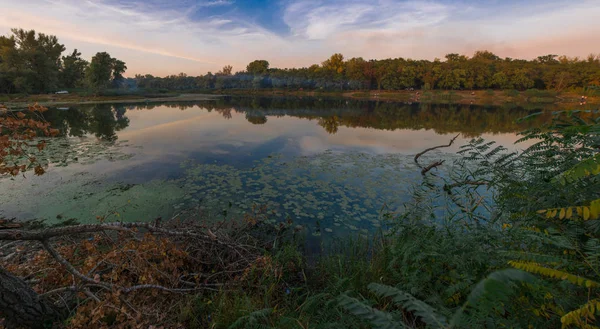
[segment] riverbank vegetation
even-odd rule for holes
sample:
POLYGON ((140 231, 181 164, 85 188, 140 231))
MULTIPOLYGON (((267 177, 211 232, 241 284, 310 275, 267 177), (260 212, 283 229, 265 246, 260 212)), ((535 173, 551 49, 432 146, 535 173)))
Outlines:
MULTIPOLYGON (((269 226, 270 210, 258 205, 240 222, 211 221, 212 215, 193 212, 170 220, 152 219, 145 223, 120 223, 115 215, 98 219, 98 225, 78 225, 70 221, 55 227, 41 227, 34 223, 4 222, 0 235, 2 242, 0 264, 1 314, 8 329, 24 325, 32 327, 78 327, 287 328, 597 328, 600 246, 599 131, 600 112, 594 111, 554 112, 552 120, 522 132, 522 141, 534 141, 533 145, 516 154, 479 138, 461 147, 461 158, 452 163, 423 163, 419 155, 414 158, 422 169, 422 182, 413 187, 413 196, 399 213, 386 213, 386 227, 367 238, 348 236, 321 246, 306 246, 302 228, 289 221, 269 226), (493 198, 483 196, 491 190, 493 198), (446 168, 444 175, 436 170, 446 168)), ((11 114, 13 121, 29 120, 28 114, 11 114)), ((41 151, 33 143, 29 156, 41 151)), ((532 114, 522 120, 535 120, 540 114, 532 114)))
POLYGON ((59 42, 57 37, 41 33, 37 33, 33 30, 13 29, 11 36, 0 36, 0 93, 9 94, 17 93, 24 94, 36 94, 53 93, 67 89, 83 87, 96 93, 109 87, 120 87, 124 80, 123 74, 127 68, 124 62, 112 57, 107 52, 100 52, 93 56, 90 62, 83 59, 76 48, 72 53, 62 56, 66 48, 59 42))
POLYGON ((573 58, 555 55, 546 55, 530 60, 502 58, 488 51, 478 51, 471 57, 454 53, 433 61, 399 58, 375 60, 366 60, 360 57, 347 59, 341 54, 335 54, 321 63, 302 68, 272 68, 267 60, 255 60, 236 73, 231 65, 226 65, 219 72, 193 76, 183 73, 161 77, 156 77, 150 74, 138 74, 131 78, 125 78, 126 64, 104 52, 96 53, 89 62, 82 58, 82 54, 76 50, 63 56, 65 46, 58 42, 58 37, 14 28, 11 36, 0 36, 0 93, 11 94, 37 94, 68 90, 97 95, 116 96, 127 94, 154 95, 175 91, 201 90, 206 91, 240 89, 249 91, 264 90, 338 92, 364 90, 391 91, 436 90, 505 90, 509 98, 519 91, 531 90, 527 97, 552 98, 558 93, 569 91, 596 97, 600 92, 600 56, 592 54, 585 58, 573 58), (539 91, 552 91, 547 94, 539 91))
POLYGON ((447 54, 444 61, 437 59, 433 61, 398 58, 378 60, 365 60, 361 58, 353 58, 346 60, 342 54, 334 54, 320 65, 316 64, 306 68, 292 68, 288 69, 270 68, 268 61, 260 60, 252 62, 243 70, 233 74, 230 67, 214 74, 210 73, 203 76, 189 76, 183 73, 162 78, 149 75, 135 75, 136 86, 143 88, 162 88, 170 90, 209 89, 277 89, 338 91, 349 90, 438 90, 481 90, 494 89, 523 91, 528 89, 549 90, 560 92, 571 90, 597 92, 600 85, 600 58, 596 55, 591 55, 584 59, 553 55, 541 56, 532 60, 524 60, 507 58, 503 59, 488 51, 478 51, 470 58, 464 55, 447 54))

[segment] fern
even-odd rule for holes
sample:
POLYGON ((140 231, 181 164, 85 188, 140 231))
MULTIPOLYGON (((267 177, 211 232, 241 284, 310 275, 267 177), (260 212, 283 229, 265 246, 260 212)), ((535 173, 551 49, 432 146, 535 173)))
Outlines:
POLYGON ((557 178, 560 183, 564 185, 570 182, 587 177, 600 174, 600 153, 598 155, 580 162, 568 170, 563 173, 557 178))
POLYGON ((562 280, 566 280, 576 285, 588 288, 595 288, 600 287, 600 283, 592 280, 587 279, 583 277, 571 274, 567 272, 549 268, 536 263, 530 262, 513 261, 509 261, 509 264, 514 267, 531 273, 538 274, 549 277, 562 280))
POLYGON ((371 307, 356 299, 343 294, 338 297, 339 305, 352 314, 356 316, 360 319, 371 324, 372 327, 378 329, 391 329, 410 328, 401 322, 394 319, 390 313, 384 312, 371 307))
POLYGON ((232 324, 227 328, 231 329, 248 328, 265 329, 270 327, 263 324, 263 322, 266 322, 272 313, 272 309, 268 308, 255 311, 245 316, 239 318, 232 324))
POLYGON ((483 327, 482 323, 487 323, 490 314, 495 314, 500 306, 504 304, 509 298, 513 292, 516 282, 532 282, 535 278, 527 273, 519 270, 507 269, 494 272, 477 284, 472 290, 465 303, 454 315, 450 323, 450 328, 477 327, 483 327))
POLYGON ((545 215, 545 217, 549 219, 556 218, 561 220, 564 219, 571 219, 575 216, 577 218, 585 220, 597 220, 600 216, 600 199, 590 201, 590 206, 578 206, 562 208, 553 208, 549 209, 539 210, 538 213, 545 215))
POLYGON ((425 323, 434 328, 442 328, 447 326, 447 320, 444 316, 439 314, 436 310, 427 304, 409 294, 390 286, 375 283, 371 283, 368 287, 374 294, 380 297, 391 297, 394 304, 406 310, 411 312, 416 316, 422 319, 425 323))
POLYGON ((577 328, 597 328, 597 327, 589 325, 590 320, 596 322, 596 314, 600 312, 600 300, 595 299, 591 300, 579 308, 568 313, 562 316, 561 319, 562 327, 565 328, 572 326, 577 326, 577 328))

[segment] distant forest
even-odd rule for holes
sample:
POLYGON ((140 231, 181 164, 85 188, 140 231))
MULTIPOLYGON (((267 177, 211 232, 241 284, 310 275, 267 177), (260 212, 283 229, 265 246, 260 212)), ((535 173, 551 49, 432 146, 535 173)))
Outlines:
POLYGON ((287 69, 271 68, 267 60, 256 60, 248 64, 245 70, 234 73, 232 65, 224 66, 221 71, 200 76, 189 76, 184 73, 162 77, 156 77, 149 74, 126 78, 122 76, 127 68, 125 63, 104 52, 97 53, 88 63, 77 50, 63 57, 65 47, 53 36, 13 28, 11 36, 0 36, 0 93, 45 93, 65 89, 87 89, 97 91, 112 89, 134 90, 138 89, 163 91, 246 89, 252 90, 271 89, 339 91, 350 90, 373 90, 440 89, 449 90, 506 89, 525 90, 529 89, 552 90, 559 92, 570 90, 600 90, 600 55, 592 54, 584 58, 549 55, 540 56, 532 60, 502 58, 488 51, 477 51, 472 57, 456 54, 447 54, 444 60, 416 60, 400 58, 377 60, 365 60, 361 58, 345 59, 342 54, 335 54, 320 64, 315 64, 309 67, 287 69))

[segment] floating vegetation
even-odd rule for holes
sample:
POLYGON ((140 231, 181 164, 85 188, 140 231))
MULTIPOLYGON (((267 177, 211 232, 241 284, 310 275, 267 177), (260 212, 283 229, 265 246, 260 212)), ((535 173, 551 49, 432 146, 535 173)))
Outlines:
POLYGON ((150 221, 159 217, 170 218, 177 209, 177 205, 183 206, 182 202, 184 195, 183 190, 174 182, 162 180, 154 180, 141 184, 108 183, 91 174, 83 173, 64 181, 60 175, 49 174, 43 178, 56 183, 52 189, 44 190, 36 190, 36 186, 20 181, 8 181, 13 192, 6 190, 0 191, 0 202, 7 207, 0 210, 0 216, 4 211, 15 212, 19 211, 22 219, 29 219, 44 220, 50 224, 61 222, 65 220, 74 219, 81 223, 93 223, 101 219, 109 221, 150 221))
POLYGON ((59 167, 63 167, 75 163, 79 163, 85 165, 92 164, 100 160, 117 161, 130 159, 134 154, 124 153, 122 149, 128 146, 127 141, 119 141, 113 142, 97 140, 90 137, 82 137, 80 138, 59 138, 48 140, 45 150, 38 155, 38 160, 47 164, 59 167))
MULTIPOLYGON (((272 155, 254 162, 253 168, 241 169, 230 165, 202 164, 186 161, 181 165, 185 172, 184 176, 180 181, 186 193, 186 206, 199 206, 208 210, 214 210, 220 207, 232 214, 240 216, 254 205, 266 206, 275 215, 270 221, 275 222, 289 217, 298 223, 313 229, 312 236, 320 236, 319 223, 327 228, 322 231, 329 233, 345 231, 350 232, 365 233, 382 227, 382 209, 398 209, 410 196, 409 190, 411 185, 422 178, 414 163, 412 156, 397 154, 376 155, 360 153, 341 153, 329 151, 317 155, 288 158, 278 155, 272 155)), ((439 153, 431 156, 439 158, 439 153)))

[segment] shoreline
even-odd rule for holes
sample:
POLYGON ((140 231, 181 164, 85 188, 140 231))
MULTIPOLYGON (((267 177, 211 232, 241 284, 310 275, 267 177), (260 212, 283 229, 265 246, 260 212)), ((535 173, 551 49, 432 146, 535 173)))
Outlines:
MULTIPOLYGON (((233 95, 238 96, 291 97, 336 97, 363 100, 446 104, 498 106, 509 104, 521 105, 540 104, 566 107, 581 106, 580 95, 572 92, 561 93, 560 95, 552 95, 553 91, 538 91, 539 95, 530 96, 525 92, 516 93, 504 90, 497 90, 491 91, 481 90, 473 91, 469 90, 451 91, 436 90, 432 91, 356 91, 334 92, 306 91, 268 90, 237 90, 236 89, 201 93, 166 94, 161 97, 137 95, 136 94, 117 96, 81 96, 77 94, 59 95, 53 94, 33 95, 23 99, 18 97, 0 103, 8 107, 26 107, 35 103, 45 106, 78 105, 116 103, 150 103, 169 102, 213 100, 220 97, 233 95)), ((590 95, 586 100, 586 105, 600 104, 600 97, 590 95)))

